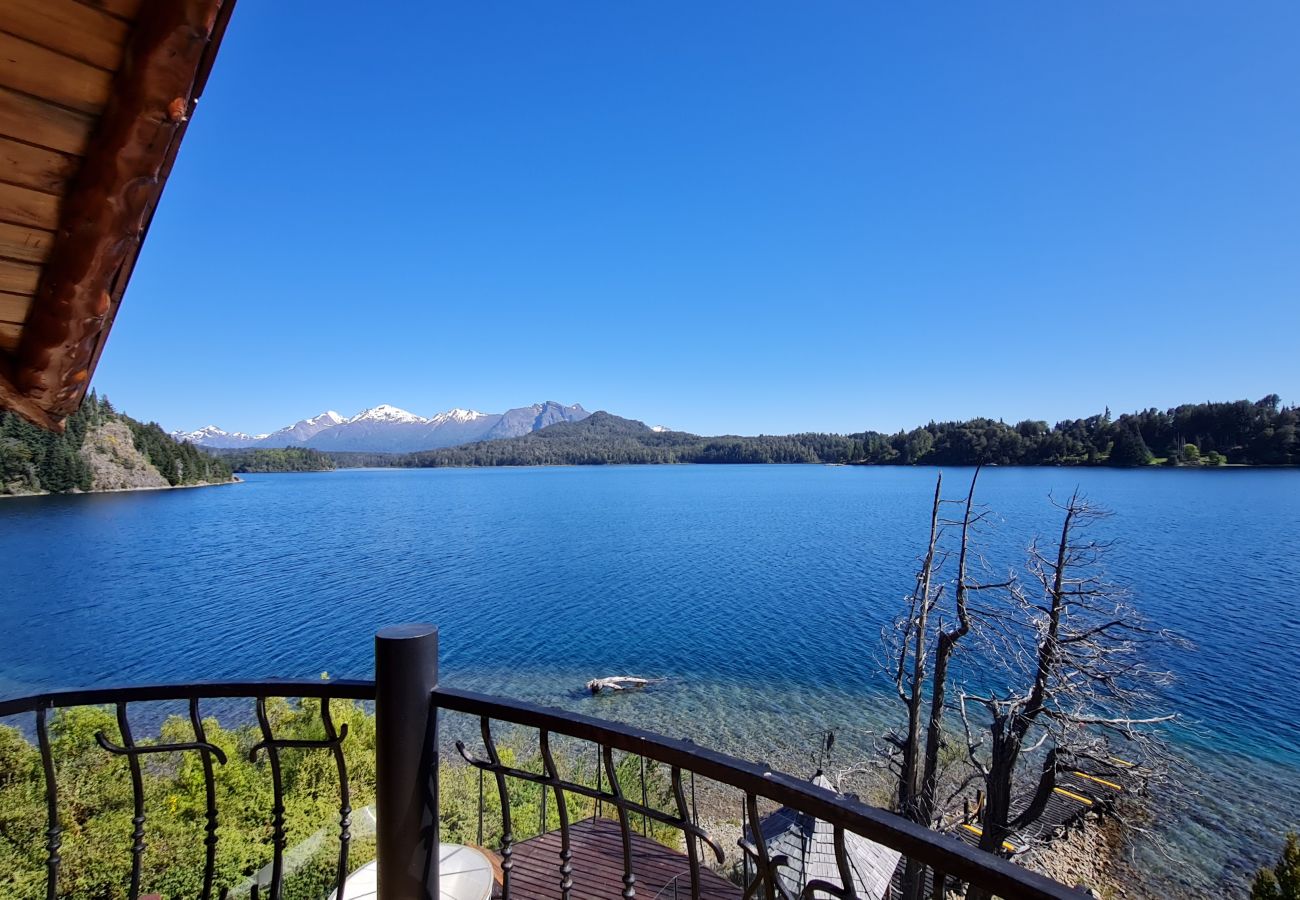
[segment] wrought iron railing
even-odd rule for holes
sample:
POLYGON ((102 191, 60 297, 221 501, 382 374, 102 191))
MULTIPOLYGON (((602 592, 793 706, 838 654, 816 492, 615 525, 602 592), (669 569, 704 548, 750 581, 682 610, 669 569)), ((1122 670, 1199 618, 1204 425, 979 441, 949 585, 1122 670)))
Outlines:
POLYGON ((562 899, 574 895, 575 873, 568 796, 582 797, 616 817, 622 848, 621 884, 611 886, 625 898, 637 897, 633 837, 637 819, 646 833, 651 822, 681 833, 689 869, 657 890, 699 898, 706 855, 721 862, 724 849, 701 827, 693 807, 696 777, 740 793, 749 827, 740 841, 756 875, 744 888, 744 897, 793 900, 778 875, 785 858, 771 852, 760 826, 760 805, 789 807, 830 824, 839 883, 811 880, 799 896, 857 897, 844 838, 852 833, 895 850, 933 870, 936 897, 948 886, 975 885, 1005 899, 1076 900, 1084 895, 1038 874, 885 811, 795 777, 682 740, 567 711, 440 686, 437 679, 437 631, 431 627, 402 626, 376 638, 376 681, 255 681, 77 691, 0 701, 0 718, 31 715, 46 785, 46 900, 59 897, 61 829, 57 773, 48 732, 48 712, 66 707, 108 705, 115 709, 122 742, 96 736, 103 750, 127 759, 132 783, 133 831, 128 837, 131 871, 128 898, 139 898, 148 816, 141 776, 142 759, 157 754, 197 754, 201 762, 207 801, 204 830, 205 862, 201 900, 212 900, 219 815, 214 773, 226 756, 205 734, 201 702, 223 698, 253 698, 260 738, 249 752, 269 765, 272 787, 271 827, 272 871, 265 897, 281 898, 286 828, 280 754, 289 749, 329 752, 337 769, 339 790, 337 897, 345 897, 352 808, 342 747, 349 733, 332 722, 329 699, 375 701, 376 736, 377 865, 380 900, 422 900, 438 896, 438 724, 441 712, 475 718, 483 750, 458 740, 454 745, 461 759, 487 776, 499 795, 501 814, 499 897, 526 899, 515 886, 515 841, 509 793, 512 783, 527 783, 552 796, 559 821, 560 848, 553 873, 562 899), (142 744, 134 740, 128 713, 130 705, 153 701, 186 701, 193 740, 142 744), (306 740, 276 735, 266 709, 267 698, 319 698, 324 740, 306 740), (634 755, 667 768, 672 801, 664 810, 622 785, 614 753, 634 755), (498 723, 535 731, 541 763, 537 772, 503 761, 493 726, 498 723), (557 738, 592 746, 600 758, 596 783, 562 776, 552 745, 557 738))
POLYGON ((135 900, 141 896, 141 873, 148 829, 142 759, 153 755, 195 753, 201 760, 205 796, 204 853, 201 900, 227 897, 228 888, 213 893, 219 819, 214 767, 227 764, 226 752, 207 740, 201 706, 204 700, 253 699, 261 738, 249 751, 254 761, 261 754, 269 763, 273 800, 269 813, 272 832, 272 871, 267 894, 278 899, 283 881, 283 857, 286 844, 285 798, 280 756, 284 749, 320 749, 332 754, 339 780, 339 849, 336 879, 341 893, 347 879, 352 811, 348 776, 341 749, 348 727, 335 728, 330 709, 330 699, 374 700, 374 681, 266 680, 79 690, 44 694, 18 699, 0 700, 0 721, 29 715, 40 756, 46 809, 46 898, 57 899, 64 829, 60 814, 60 792, 49 732, 50 713, 64 708, 112 706, 121 738, 120 745, 99 730, 94 739, 107 753, 127 759, 133 806, 128 897, 135 900), (132 704, 185 701, 193 741, 137 744, 129 713, 132 704), (274 733, 265 707, 269 698, 318 698, 325 740, 282 739, 274 733))
MULTIPOLYGON (((682 740, 575 713, 455 689, 436 687, 432 693, 435 708, 479 717, 486 759, 478 757, 458 741, 457 747, 466 762, 494 776, 506 816, 500 850, 505 878, 501 895, 509 900, 513 841, 505 791, 508 778, 533 783, 553 791, 557 809, 565 809, 566 792, 592 798, 616 810, 623 846, 623 897, 636 896, 632 859, 633 819, 643 816, 681 831, 687 849, 690 886, 688 896, 699 897, 703 849, 707 847, 720 862, 723 850, 694 820, 682 782, 690 773, 742 792, 747 816, 746 850, 757 872, 744 897, 790 897, 778 877, 781 860, 769 851, 760 823, 760 801, 794 809, 828 823, 833 829, 839 884, 812 880, 803 888, 802 897, 822 896, 819 892, 852 899, 855 881, 845 847, 845 835, 851 832, 896 850, 933 870, 936 893, 961 883, 978 885, 1003 898, 1078 899, 1082 894, 1034 872, 888 812, 798 778, 682 740), (669 766, 676 811, 666 812, 646 805, 621 789, 612 755, 617 750, 669 766), (602 789, 559 777, 549 745, 553 735, 564 735, 600 746, 606 787, 602 789), (501 764, 492 730, 493 721, 536 728, 545 766, 541 774, 501 764)), ((573 884, 569 868, 570 824, 561 815, 562 852, 558 870, 563 897, 568 898, 573 884)))

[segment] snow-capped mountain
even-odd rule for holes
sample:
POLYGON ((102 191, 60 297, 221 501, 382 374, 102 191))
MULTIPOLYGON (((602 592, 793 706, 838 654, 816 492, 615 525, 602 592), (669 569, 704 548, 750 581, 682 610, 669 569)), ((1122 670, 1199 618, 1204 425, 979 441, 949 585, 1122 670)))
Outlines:
POLYGON ((331 410, 268 434, 250 435, 209 426, 192 432, 171 432, 176 439, 215 449, 261 447, 308 447, 321 450, 379 452, 408 452, 446 447, 483 440, 517 436, 563 421, 580 421, 590 414, 578 404, 567 406, 548 401, 495 414, 457 408, 427 418, 390 405, 375 406, 347 419, 331 410))
MULTIPOLYGON (((326 429, 341 424, 346 420, 336 412, 330 410, 317 416, 303 420, 264 436, 258 445, 266 447, 284 447, 298 445, 326 429)), ((201 445, 202 440, 192 442, 201 445)))
POLYGON ((433 417, 430 421, 435 422, 451 422, 462 423, 471 422, 486 416, 487 414, 475 411, 456 408, 439 414, 433 417))
POLYGON ((265 434, 259 435, 250 435, 240 432, 227 432, 215 425, 209 425, 196 430, 188 432, 177 431, 170 433, 176 440, 188 442, 206 447, 222 449, 247 447, 257 445, 270 436, 265 434))
POLYGON ((389 405, 384 404, 364 410, 346 421, 346 424, 389 422, 403 424, 424 424, 431 421, 402 409, 389 405))

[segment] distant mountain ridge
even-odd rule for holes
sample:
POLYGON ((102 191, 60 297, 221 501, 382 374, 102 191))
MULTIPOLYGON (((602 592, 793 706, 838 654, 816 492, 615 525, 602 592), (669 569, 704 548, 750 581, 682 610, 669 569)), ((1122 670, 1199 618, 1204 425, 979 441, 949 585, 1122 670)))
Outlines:
POLYGON ((1259 400, 1186 404, 1163 411, 1153 408, 1113 417, 1109 411, 1083 419, 1063 420, 1051 425, 1041 420, 1024 420, 1014 425, 988 418, 941 422, 891 434, 868 431, 849 434, 809 433, 749 436, 733 435, 704 436, 665 429, 598 411, 578 421, 560 423, 507 440, 484 441, 396 456, 335 458, 340 466, 377 465, 424 467, 719 463, 824 463, 860 465, 1145 466, 1300 465, 1300 407, 1282 405, 1279 395, 1271 394, 1259 400))
POLYGON ((191 431, 174 431, 170 434, 177 440, 212 449, 273 449, 297 447, 340 452, 405 453, 445 448, 468 443, 522 436, 556 423, 581 421, 590 415, 580 404, 562 405, 551 400, 498 413, 488 413, 456 408, 427 418, 387 404, 369 408, 347 419, 331 409, 270 433, 252 435, 241 432, 228 432, 214 425, 191 431))

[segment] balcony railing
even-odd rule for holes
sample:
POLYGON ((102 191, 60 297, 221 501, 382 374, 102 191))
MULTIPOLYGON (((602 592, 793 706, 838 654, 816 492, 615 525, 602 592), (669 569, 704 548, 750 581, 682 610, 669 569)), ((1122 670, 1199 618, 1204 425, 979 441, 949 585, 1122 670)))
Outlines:
POLYGON ((124 856, 130 854, 129 900, 141 897, 141 871, 150 821, 141 771, 147 758, 163 754, 195 754, 201 763, 205 794, 203 900, 225 897, 229 887, 214 882, 220 812, 214 774, 226 754, 205 735, 203 704, 230 698, 252 698, 260 737, 250 752, 269 768, 272 791, 267 817, 272 854, 269 881, 260 896, 280 900, 285 880, 286 808, 280 756, 288 750, 327 754, 338 772, 337 898, 346 895, 353 811, 343 747, 348 737, 347 724, 335 727, 328 700, 374 701, 378 900, 431 900, 438 895, 440 713, 475 719, 482 747, 454 742, 461 759, 484 774, 500 799, 500 898, 529 898, 528 883, 517 884, 510 786, 529 783, 552 797, 559 819, 559 849, 553 871, 556 893, 568 900, 585 874, 576 870, 569 800, 579 796, 616 816, 622 869, 616 883, 582 882, 584 897, 602 889, 625 898, 637 897, 635 823, 653 823, 680 833, 688 868, 661 886, 650 885, 641 896, 652 897, 670 884, 668 896, 701 897, 708 856, 721 861, 724 849, 701 827, 688 800, 684 779, 704 779, 739 793, 749 825, 740 840, 754 873, 743 887, 743 898, 793 899, 778 875, 785 858, 770 851, 759 823, 761 807, 787 807, 826 822, 833 830, 838 884, 825 880, 807 882, 799 897, 858 897, 844 838, 851 833, 897 851, 932 870, 935 897, 969 884, 1000 897, 1077 900, 1085 895, 1010 862, 888 812, 764 766, 636 728, 557 709, 445 687, 438 683, 438 632, 431 626, 403 626, 383 631, 376 638, 375 681, 251 681, 82 690, 0 701, 0 718, 27 716, 40 753, 46 812, 45 897, 60 897, 61 850, 64 838, 56 760, 48 729, 50 711, 77 706, 110 706, 116 713, 121 742, 100 733, 96 738, 103 751, 126 759, 132 788, 132 834, 123 835, 124 856), (132 704, 179 700, 186 703, 192 740, 164 742, 134 740, 129 713, 132 704), (270 698, 319 698, 320 739, 277 735, 266 709, 270 698), (672 801, 665 810, 621 783, 615 754, 638 756, 668 770, 672 801), (494 729, 496 725, 521 727, 536 735, 541 765, 527 768, 503 758, 494 729), (600 762, 597 780, 563 777, 552 747, 557 740, 591 746, 600 762))

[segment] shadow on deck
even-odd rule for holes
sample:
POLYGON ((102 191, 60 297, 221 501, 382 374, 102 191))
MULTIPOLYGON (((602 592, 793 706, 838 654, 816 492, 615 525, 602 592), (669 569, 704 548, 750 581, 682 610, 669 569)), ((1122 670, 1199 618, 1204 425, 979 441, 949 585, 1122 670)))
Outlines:
MULTIPOLYGON (((623 846, 618 823, 608 819, 587 819, 571 826, 573 900, 601 900, 620 897, 623 890, 623 846)), ((516 844, 513 849, 511 895, 536 900, 561 900, 560 877, 561 833, 554 831, 516 844)), ((675 896, 673 882, 676 877, 676 897, 691 897, 688 859, 685 855, 645 837, 633 833, 631 839, 636 895, 649 899, 670 900, 675 896)), ((741 888, 701 866, 701 900, 740 900, 741 888)), ((499 885, 492 896, 500 897, 499 885)))

